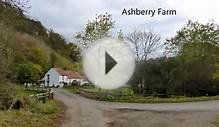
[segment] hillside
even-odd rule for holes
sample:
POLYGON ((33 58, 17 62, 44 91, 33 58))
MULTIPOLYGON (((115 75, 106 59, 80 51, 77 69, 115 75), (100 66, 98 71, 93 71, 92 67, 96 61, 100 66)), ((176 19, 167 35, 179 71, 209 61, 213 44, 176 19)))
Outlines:
POLYGON ((59 67, 70 70, 81 70, 77 63, 79 59, 79 54, 80 56, 79 50, 77 46, 71 43, 67 43, 63 37, 57 33, 53 32, 52 30, 48 30, 38 21, 31 19, 24 15, 22 11, 16 8, 10 6, 3 5, 5 4, 0 3, 0 60, 1 58, 0 65, 0 72, 2 75, 0 78, 1 81, 9 80, 12 81, 18 81, 22 83, 26 81, 33 82, 37 80, 42 77, 47 70, 52 67, 59 67))

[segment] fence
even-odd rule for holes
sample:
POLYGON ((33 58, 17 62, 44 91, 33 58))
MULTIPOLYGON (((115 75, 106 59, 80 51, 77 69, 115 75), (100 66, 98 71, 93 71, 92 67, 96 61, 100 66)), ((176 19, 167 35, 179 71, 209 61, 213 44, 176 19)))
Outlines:
POLYGON ((54 94, 50 88, 37 87, 33 86, 30 86, 26 87, 26 90, 31 91, 35 91, 37 92, 29 96, 35 98, 40 101, 44 103, 46 103, 46 100, 49 99, 49 100, 54 98, 54 94))

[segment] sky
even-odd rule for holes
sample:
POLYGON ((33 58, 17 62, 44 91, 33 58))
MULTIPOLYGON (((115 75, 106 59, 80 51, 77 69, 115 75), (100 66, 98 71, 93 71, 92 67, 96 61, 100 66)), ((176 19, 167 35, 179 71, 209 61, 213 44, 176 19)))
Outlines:
POLYGON ((183 27, 189 19, 203 23, 213 20, 219 24, 219 4, 218 0, 30 0, 30 4, 31 8, 27 15, 33 19, 41 21, 44 26, 49 29, 53 29, 54 31, 59 33, 65 37, 69 41, 73 40, 75 33, 83 30, 88 20, 94 19, 96 15, 107 12, 111 13, 115 22, 115 27, 112 31, 112 34, 115 35, 121 30, 127 35, 135 30, 146 30, 151 29, 162 37, 163 40, 176 34, 176 31, 183 27), (121 15, 124 8, 126 9, 135 8, 146 10, 154 9, 156 10, 159 8, 171 10, 176 10, 177 14, 175 15, 164 16, 162 15, 157 15, 153 17, 147 16, 136 16, 121 15))

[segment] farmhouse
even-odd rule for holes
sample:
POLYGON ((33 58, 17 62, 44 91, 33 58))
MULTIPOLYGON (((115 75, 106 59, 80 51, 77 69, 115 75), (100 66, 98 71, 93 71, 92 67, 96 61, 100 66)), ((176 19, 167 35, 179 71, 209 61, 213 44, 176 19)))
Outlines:
POLYGON ((66 71, 60 68, 52 68, 47 72, 42 80, 45 86, 54 87, 64 87, 62 86, 66 85, 68 86, 73 84, 78 85, 83 85, 87 83, 88 83, 83 76, 80 75, 80 73, 72 71, 66 71))

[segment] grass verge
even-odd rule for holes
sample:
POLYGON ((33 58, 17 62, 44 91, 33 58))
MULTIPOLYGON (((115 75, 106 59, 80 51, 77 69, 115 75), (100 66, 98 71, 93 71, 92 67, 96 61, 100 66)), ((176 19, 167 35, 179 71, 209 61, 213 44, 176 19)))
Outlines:
POLYGON ((162 98, 150 96, 144 97, 145 96, 135 95, 131 89, 132 88, 126 87, 120 88, 113 90, 103 90, 96 87, 84 87, 77 89, 79 88, 73 87, 68 87, 67 90, 73 93, 79 93, 84 96, 89 98, 98 100, 103 101, 115 102, 134 103, 174 103, 193 102, 204 101, 215 100, 219 100, 219 96, 210 96, 194 97, 176 96, 172 96, 169 98, 162 98))
POLYGON ((219 127, 219 114, 216 118, 215 122, 213 124, 217 127, 219 127))
POLYGON ((62 116, 62 110, 59 108, 61 103, 55 100, 50 100, 45 103, 42 103, 34 99, 29 97, 29 95, 35 93, 32 91, 26 91, 21 87, 13 84, 9 84, 14 87, 12 88, 6 88, 9 92, 13 90, 13 97, 14 99, 18 99, 22 102, 23 106, 20 110, 12 110, 14 109, 8 110, 1 110, 0 113, 0 127, 58 127, 60 124, 62 116))
POLYGON ((175 103, 192 102, 204 101, 215 100, 219 100, 219 96, 205 97, 207 96, 199 97, 189 97, 179 96, 175 96, 168 98, 163 98, 148 96, 150 97, 146 97, 135 95, 131 95, 133 96, 99 96, 98 100, 102 101, 117 102, 121 102, 138 103, 175 103))
POLYGON ((3 127, 58 127, 61 121, 60 120, 60 116, 61 118, 60 112, 54 104, 59 102, 51 101, 45 104, 39 104, 32 109, 28 110, 23 110, 25 109, 19 110, 1 111, 0 114, 0 126, 3 127))
POLYGON ((67 86, 63 88, 65 88, 65 89, 72 93, 78 93, 79 95, 80 92, 78 87, 72 86, 67 86))

